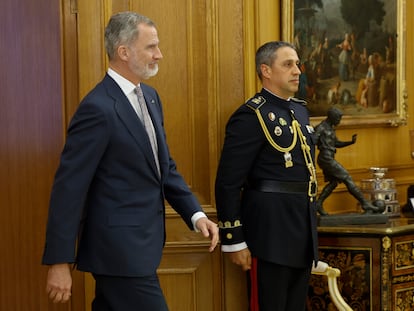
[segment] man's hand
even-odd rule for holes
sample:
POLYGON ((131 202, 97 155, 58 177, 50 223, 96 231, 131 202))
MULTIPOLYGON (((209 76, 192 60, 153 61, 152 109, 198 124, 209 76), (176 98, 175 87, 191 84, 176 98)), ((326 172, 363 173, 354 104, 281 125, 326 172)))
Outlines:
POLYGON ((72 283, 72 279, 69 264, 65 263, 63 264, 59 264, 51 265, 48 271, 47 280, 46 291, 50 299, 55 303, 59 303, 59 302, 63 303, 67 302, 70 298, 71 294, 72 283))
POLYGON ((250 249, 246 248, 239 251, 233 252, 229 252, 227 253, 232 263, 241 266, 244 272, 251 269, 251 262, 252 264, 250 249))
POLYGON ((219 230, 217 225, 206 217, 201 217, 196 223, 196 225, 197 229, 201 231, 204 237, 210 237, 211 241, 210 248, 209 246, 209 251, 212 252, 215 248, 219 240, 219 230))

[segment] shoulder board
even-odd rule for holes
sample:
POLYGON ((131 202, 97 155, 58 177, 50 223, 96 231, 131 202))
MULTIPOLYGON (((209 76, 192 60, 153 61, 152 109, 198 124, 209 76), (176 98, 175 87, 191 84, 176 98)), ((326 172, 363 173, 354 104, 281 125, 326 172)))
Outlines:
POLYGON ((267 102, 263 96, 257 96, 248 100, 245 104, 250 108, 254 110, 260 109, 261 106, 267 102))
POLYGON ((294 102, 298 103, 305 106, 307 105, 307 102, 304 100, 293 97, 291 97, 290 100, 294 102))

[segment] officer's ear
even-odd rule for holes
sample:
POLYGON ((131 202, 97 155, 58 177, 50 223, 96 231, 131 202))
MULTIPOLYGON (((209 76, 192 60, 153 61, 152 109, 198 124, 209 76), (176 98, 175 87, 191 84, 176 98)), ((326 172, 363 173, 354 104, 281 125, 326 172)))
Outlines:
POLYGON ((269 66, 265 64, 261 64, 260 67, 262 74, 263 77, 269 78, 271 74, 271 70, 270 66, 269 66))

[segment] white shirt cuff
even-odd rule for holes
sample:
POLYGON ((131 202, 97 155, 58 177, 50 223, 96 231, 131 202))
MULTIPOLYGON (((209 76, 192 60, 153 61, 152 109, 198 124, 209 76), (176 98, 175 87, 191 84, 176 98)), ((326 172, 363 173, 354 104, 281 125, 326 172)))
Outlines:
POLYGON ((200 232, 196 226, 197 221, 201 218, 205 217, 207 218, 206 214, 203 212, 196 212, 196 214, 195 212, 191 218, 191 221, 193 225, 194 231, 199 232, 200 232))
POLYGON ((244 242, 241 243, 229 245, 223 245, 221 246, 221 250, 224 252, 234 252, 242 250, 247 248, 248 247, 246 243, 244 242))

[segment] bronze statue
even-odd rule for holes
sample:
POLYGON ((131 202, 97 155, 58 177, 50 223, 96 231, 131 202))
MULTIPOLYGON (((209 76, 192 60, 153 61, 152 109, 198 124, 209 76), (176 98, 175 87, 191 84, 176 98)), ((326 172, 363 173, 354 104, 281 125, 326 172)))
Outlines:
POLYGON ((317 145, 319 152, 317 159, 317 163, 322 170, 325 179, 328 183, 323 189, 318 198, 316 203, 319 214, 324 215, 329 215, 323 208, 323 202, 342 181, 345 184, 348 190, 360 203, 363 210, 368 213, 379 213, 384 211, 385 206, 378 204, 379 206, 374 205, 366 199, 361 191, 355 184, 352 178, 348 172, 340 163, 335 160, 336 149, 348 146, 353 144, 356 142, 357 134, 353 134, 351 141, 341 141, 337 139, 335 129, 342 119, 342 112, 338 109, 333 107, 328 110, 326 119, 316 126, 317 145))

